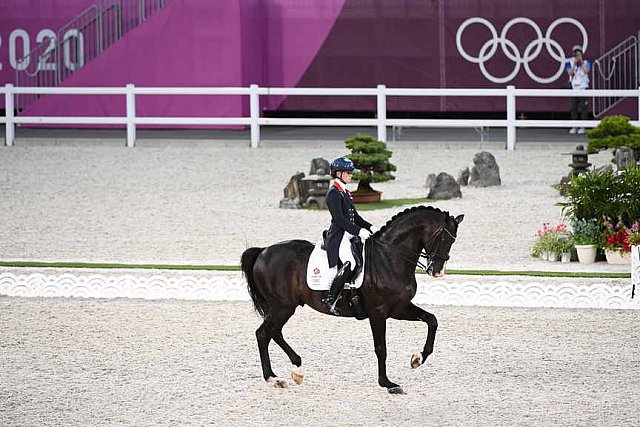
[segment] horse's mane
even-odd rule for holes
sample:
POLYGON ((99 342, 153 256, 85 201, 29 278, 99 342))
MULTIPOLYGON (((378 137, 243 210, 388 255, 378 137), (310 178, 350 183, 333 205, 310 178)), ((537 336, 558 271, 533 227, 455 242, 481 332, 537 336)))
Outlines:
POLYGON ((427 211, 437 213, 442 213, 449 217, 449 211, 443 211, 434 207, 421 205, 408 208, 396 214, 389 219, 373 236, 377 237, 383 234, 393 223, 406 216, 415 212, 422 211, 427 211))

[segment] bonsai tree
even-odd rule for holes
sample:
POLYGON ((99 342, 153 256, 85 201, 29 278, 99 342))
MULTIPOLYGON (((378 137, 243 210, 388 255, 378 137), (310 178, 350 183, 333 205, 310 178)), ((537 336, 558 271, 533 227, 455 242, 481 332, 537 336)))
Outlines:
POLYGON ((612 115, 604 118, 597 127, 587 131, 588 143, 588 152, 593 153, 603 149, 615 149, 619 147, 625 146, 633 149, 636 161, 640 160, 640 128, 636 127, 629 123, 629 118, 622 115, 612 115))
POLYGON ((396 171, 396 166, 388 162, 393 152, 386 149, 386 144, 373 138, 372 136, 358 134, 346 140, 345 145, 352 153, 346 156, 353 162, 355 167, 361 171, 353 175, 353 179, 359 181, 358 187, 355 193, 373 193, 377 192, 369 185, 373 182, 382 182, 395 179, 391 172, 396 171))

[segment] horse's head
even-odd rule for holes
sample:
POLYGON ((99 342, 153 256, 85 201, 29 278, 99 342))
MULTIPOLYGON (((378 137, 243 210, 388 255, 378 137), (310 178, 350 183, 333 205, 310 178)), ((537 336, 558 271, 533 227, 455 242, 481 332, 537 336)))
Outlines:
POLYGON ((419 206, 406 209, 393 217, 374 235, 372 240, 382 246, 387 248, 388 256, 396 255, 400 263, 411 263, 415 269, 416 264, 427 271, 431 275, 437 277, 444 275, 444 266, 449 257, 449 251, 456 238, 458 226, 463 220, 464 214, 454 218, 449 213, 430 206, 419 206), (421 257, 428 259, 425 266, 419 261, 421 257))
POLYGON ((444 267, 446 262, 449 258, 449 252, 456 239, 458 226, 463 221, 464 215, 460 215, 454 218, 448 214, 443 225, 425 241, 424 252, 427 259, 427 273, 435 277, 440 277, 444 276, 444 267))

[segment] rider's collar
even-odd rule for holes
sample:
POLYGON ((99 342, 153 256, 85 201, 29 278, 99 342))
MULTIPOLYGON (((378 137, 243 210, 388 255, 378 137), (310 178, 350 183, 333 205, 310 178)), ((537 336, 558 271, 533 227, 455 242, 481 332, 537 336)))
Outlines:
POLYGON ((337 177, 334 181, 334 185, 339 191, 344 192, 345 192, 346 188, 346 184, 341 180, 338 178, 337 177))

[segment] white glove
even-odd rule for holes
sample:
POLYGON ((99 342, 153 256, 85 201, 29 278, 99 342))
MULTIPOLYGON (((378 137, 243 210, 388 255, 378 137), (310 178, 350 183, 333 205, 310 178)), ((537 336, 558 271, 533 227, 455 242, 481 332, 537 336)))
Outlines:
POLYGON ((371 234, 367 229, 363 228, 361 228, 358 234, 359 237, 363 240, 367 239, 371 234))
POLYGON ((372 234, 374 234, 380 229, 374 225, 371 225, 370 229, 372 234))

